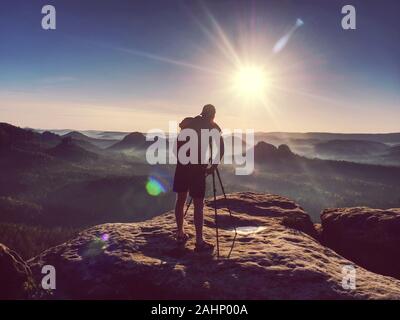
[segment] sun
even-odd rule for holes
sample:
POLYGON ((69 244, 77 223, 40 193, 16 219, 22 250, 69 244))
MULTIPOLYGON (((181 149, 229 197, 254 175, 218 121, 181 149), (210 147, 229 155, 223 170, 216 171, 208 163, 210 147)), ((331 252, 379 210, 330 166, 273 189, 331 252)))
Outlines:
POLYGON ((266 94, 270 87, 270 80, 265 71, 263 67, 254 65, 250 65, 246 66, 242 66, 234 73, 233 78, 233 89, 235 93, 244 98, 249 99, 260 99, 264 98, 266 94))

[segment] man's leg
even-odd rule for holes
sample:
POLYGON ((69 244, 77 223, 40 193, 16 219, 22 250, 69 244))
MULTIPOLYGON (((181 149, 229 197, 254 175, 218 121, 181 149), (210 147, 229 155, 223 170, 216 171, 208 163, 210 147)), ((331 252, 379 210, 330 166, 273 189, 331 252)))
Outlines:
POLYGON ((177 226, 177 237, 181 237, 184 236, 183 223, 184 225, 184 207, 187 197, 187 192, 178 192, 177 195, 175 207, 175 214, 177 226))
POLYGON ((203 216, 204 198, 193 198, 194 208, 194 221, 196 232, 196 244, 200 246, 203 242, 203 216))

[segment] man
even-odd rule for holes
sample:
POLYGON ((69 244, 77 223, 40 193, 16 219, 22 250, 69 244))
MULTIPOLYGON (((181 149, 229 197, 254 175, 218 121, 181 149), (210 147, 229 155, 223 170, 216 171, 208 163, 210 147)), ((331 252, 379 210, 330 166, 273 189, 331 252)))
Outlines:
MULTIPOLYGON (((213 250, 214 246, 203 239, 203 211, 206 183, 206 175, 210 174, 217 168, 218 164, 212 164, 209 168, 207 163, 201 163, 201 130, 205 129, 209 130, 216 129, 218 130, 220 148, 219 153, 221 159, 224 153, 224 143, 221 134, 221 129, 214 121, 216 110, 213 105, 209 104, 204 106, 200 116, 192 118, 185 118, 179 125, 181 129, 193 129, 196 133, 199 153, 198 162, 194 163, 182 164, 179 159, 179 149, 186 141, 178 141, 177 150, 178 148, 178 160, 175 173, 173 189, 177 194, 175 209, 175 213, 177 226, 177 232, 176 237, 179 243, 183 243, 188 239, 188 235, 184 231, 184 208, 188 194, 192 197, 194 206, 194 221, 196 233, 196 244, 195 251, 199 252, 204 251, 209 251, 213 250)), ((214 152, 218 152, 216 149, 214 152)))

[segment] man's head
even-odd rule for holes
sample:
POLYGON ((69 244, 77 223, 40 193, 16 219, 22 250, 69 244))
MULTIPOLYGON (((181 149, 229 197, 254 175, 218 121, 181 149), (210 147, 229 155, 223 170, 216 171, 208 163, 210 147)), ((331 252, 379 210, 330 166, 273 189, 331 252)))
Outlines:
POLYGON ((206 119, 212 121, 214 118, 216 113, 216 109, 212 104, 208 104, 204 106, 201 113, 201 116, 206 119))

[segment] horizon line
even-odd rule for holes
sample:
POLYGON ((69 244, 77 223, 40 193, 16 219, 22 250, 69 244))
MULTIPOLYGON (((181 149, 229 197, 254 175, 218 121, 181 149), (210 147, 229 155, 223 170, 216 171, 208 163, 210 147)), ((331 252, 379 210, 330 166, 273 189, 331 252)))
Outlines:
MULTIPOLYGON (((349 135, 387 135, 400 134, 400 131, 392 132, 394 131, 386 132, 343 132, 321 131, 306 131, 302 132, 296 131, 258 131, 253 132, 256 134, 326 134, 349 135)), ((138 132, 145 133, 145 131, 141 131, 135 130, 128 131, 93 129, 83 129, 61 128, 36 128, 28 126, 20 126, 7 122, 2 122, 1 120, 0 124, 7 124, 24 129, 28 130, 43 131, 41 132, 50 131, 64 131, 75 132, 73 131, 82 132, 104 132, 111 133, 109 132, 121 133, 125 133, 130 134, 128 133, 138 132)), ((168 133, 170 131, 164 131, 168 133)), ((148 131, 152 129, 148 129, 148 131)))

